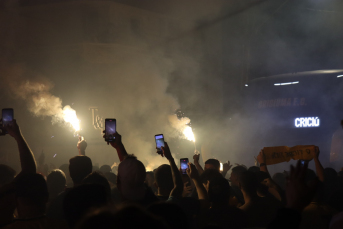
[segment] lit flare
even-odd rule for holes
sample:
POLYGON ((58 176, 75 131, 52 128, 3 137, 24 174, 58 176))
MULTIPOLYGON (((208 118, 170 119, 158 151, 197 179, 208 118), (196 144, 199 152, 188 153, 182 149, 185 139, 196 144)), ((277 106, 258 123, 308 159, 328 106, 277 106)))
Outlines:
POLYGON ((68 123, 74 128, 75 132, 80 131, 80 120, 77 118, 76 111, 69 106, 65 106, 63 109, 63 120, 67 123, 68 123))
POLYGON ((186 126, 183 131, 183 134, 187 140, 195 142, 195 139, 194 134, 191 127, 190 126, 186 126))

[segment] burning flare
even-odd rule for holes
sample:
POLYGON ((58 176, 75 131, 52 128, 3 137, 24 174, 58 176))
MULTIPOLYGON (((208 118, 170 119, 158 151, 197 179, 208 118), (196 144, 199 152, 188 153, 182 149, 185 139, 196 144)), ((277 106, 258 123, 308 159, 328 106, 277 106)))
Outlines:
POLYGON ((73 109, 68 105, 64 107, 62 111, 62 117, 65 122, 68 123, 74 128, 75 132, 80 131, 80 120, 77 118, 76 111, 73 109))
POLYGON ((189 126, 190 122, 190 119, 187 117, 178 118, 177 115, 170 115, 169 118, 169 122, 171 123, 172 127, 176 129, 181 135, 181 138, 187 139, 187 140, 195 142, 195 139, 192 128, 189 126))
POLYGON ((195 139, 194 134, 191 127, 190 126, 186 126, 183 131, 183 134, 187 140, 195 142, 195 139))

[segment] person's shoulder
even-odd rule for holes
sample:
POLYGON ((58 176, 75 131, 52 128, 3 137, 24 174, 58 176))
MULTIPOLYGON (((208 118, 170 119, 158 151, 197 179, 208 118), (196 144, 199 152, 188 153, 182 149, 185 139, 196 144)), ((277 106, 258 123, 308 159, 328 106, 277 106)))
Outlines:
POLYGON ((59 220, 46 217, 42 217, 42 218, 35 219, 21 220, 16 220, 12 223, 5 226, 3 229, 21 229, 26 228, 45 229, 47 228, 52 229, 67 229, 69 228, 67 223, 63 220, 59 220))

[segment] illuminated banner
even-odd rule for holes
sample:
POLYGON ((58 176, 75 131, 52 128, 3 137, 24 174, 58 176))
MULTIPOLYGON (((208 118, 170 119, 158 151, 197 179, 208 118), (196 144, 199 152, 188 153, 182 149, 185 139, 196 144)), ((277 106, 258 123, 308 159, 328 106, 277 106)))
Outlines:
POLYGON ((268 165, 277 164, 283 162, 287 162, 291 160, 291 159, 296 160, 312 160, 313 158, 311 153, 316 151, 319 149, 315 146, 313 145, 297 145, 299 146, 290 147, 284 146, 268 147, 264 147, 263 150, 264 154, 266 158, 266 164, 268 165))
POLYGON ((294 122, 295 126, 295 127, 299 128, 310 127, 319 127, 320 125, 320 119, 317 117, 302 117, 300 118, 296 118, 294 122))

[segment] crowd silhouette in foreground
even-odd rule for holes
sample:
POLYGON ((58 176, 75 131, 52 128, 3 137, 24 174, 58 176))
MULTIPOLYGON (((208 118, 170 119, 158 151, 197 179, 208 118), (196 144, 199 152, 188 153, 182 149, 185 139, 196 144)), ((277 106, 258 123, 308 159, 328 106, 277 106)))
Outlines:
POLYGON ((119 134, 115 133, 115 141, 109 143, 116 151, 120 160, 117 173, 113 173, 110 165, 104 165, 94 171, 91 158, 86 156, 87 143, 82 139, 76 144, 80 154, 69 159, 69 163, 51 171, 37 164, 34 155, 24 138, 17 123, 14 119, 9 125, 2 127, 17 143, 20 157, 21 169, 18 174, 8 165, 0 164, 0 228, 9 229, 38 229, 45 228, 49 229, 74 228, 79 229, 142 228, 155 229, 230 228, 234 229, 245 228, 265 228, 269 229, 298 228, 343 228, 343 173, 330 168, 323 168, 318 158, 319 151, 313 153, 313 160, 303 164, 299 161, 295 167, 290 166, 290 170, 270 175, 268 171, 263 151, 256 156, 257 165, 249 167, 242 165, 232 166, 229 162, 224 164, 222 173, 220 170, 220 162, 215 159, 208 159, 203 167, 199 162, 199 155, 194 156, 194 163, 190 163, 186 174, 182 174, 177 166, 167 143, 161 148, 166 162, 152 172, 147 172, 143 163, 136 156, 127 153, 119 134), (308 163, 315 163, 315 171, 308 169, 308 163))

